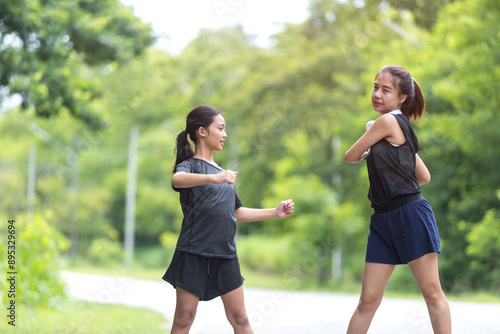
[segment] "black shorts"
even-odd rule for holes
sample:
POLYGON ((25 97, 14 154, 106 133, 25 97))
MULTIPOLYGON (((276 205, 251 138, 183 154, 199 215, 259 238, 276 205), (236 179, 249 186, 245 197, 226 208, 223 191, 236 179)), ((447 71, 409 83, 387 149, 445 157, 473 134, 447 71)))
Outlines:
POLYGON ((167 282, 173 285, 174 289, 178 287, 195 295, 202 301, 208 301, 232 291, 242 286, 244 279, 241 275, 239 263, 238 259, 214 258, 205 257, 181 251, 176 250, 174 254, 171 262, 163 278, 167 282))

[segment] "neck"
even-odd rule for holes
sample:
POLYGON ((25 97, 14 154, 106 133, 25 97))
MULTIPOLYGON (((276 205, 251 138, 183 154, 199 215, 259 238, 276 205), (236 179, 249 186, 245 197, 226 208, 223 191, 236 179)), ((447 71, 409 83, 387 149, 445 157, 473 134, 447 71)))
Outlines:
POLYGON ((210 150, 205 148, 200 145, 197 145, 195 149, 194 159, 195 158, 200 159, 209 162, 213 163, 214 162, 213 157, 213 151, 210 150))

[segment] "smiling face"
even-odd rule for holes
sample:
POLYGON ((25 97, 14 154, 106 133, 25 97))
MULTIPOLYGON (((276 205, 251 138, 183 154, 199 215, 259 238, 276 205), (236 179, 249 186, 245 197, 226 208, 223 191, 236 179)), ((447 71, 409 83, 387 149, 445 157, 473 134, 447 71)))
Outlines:
POLYGON ((226 126, 225 120, 221 114, 214 116, 213 121, 208 128, 208 131, 204 131, 205 137, 204 136, 205 142, 209 149, 213 151, 222 151, 227 134, 225 130, 226 126))
POLYGON ((398 88, 394 85, 391 79, 391 75, 381 72, 377 77, 375 81, 371 96, 372 103, 373 109, 381 114, 384 114, 394 110, 399 109, 401 105, 404 101, 408 95, 400 95, 398 88))

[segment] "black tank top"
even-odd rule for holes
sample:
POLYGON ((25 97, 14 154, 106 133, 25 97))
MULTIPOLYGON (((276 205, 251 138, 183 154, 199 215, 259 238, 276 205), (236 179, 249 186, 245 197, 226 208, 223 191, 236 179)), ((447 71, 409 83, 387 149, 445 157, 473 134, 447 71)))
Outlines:
POLYGON ((404 134, 406 141, 403 145, 396 147, 384 139, 381 140, 372 146, 369 154, 366 159, 370 184, 368 196, 376 213, 380 213, 387 212, 417 199, 422 198, 420 194, 421 191, 415 176, 415 155, 419 149, 418 141, 407 116, 403 114, 398 114, 393 116, 395 116, 404 134))

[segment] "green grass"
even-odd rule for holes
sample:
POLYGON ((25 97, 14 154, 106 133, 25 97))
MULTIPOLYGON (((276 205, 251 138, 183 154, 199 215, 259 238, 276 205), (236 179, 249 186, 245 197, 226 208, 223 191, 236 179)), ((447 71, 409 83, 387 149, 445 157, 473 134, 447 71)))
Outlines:
POLYGON ((90 274, 105 275, 110 275, 152 280, 161 280, 167 268, 149 267, 144 266, 139 263, 136 263, 130 268, 125 267, 122 263, 112 263, 104 265, 96 265, 82 259, 77 259, 76 261, 66 264, 63 269, 66 270, 90 274))
POLYGON ((68 333, 77 334, 107 334, 111 333, 124 334, 154 334, 169 333, 166 322, 162 315, 148 309, 119 305, 94 303, 69 299, 61 303, 54 309, 41 309, 20 305, 17 313, 15 327, 8 325, 5 317, 0 324, 0 333, 30 334, 34 333, 41 334, 68 333))

